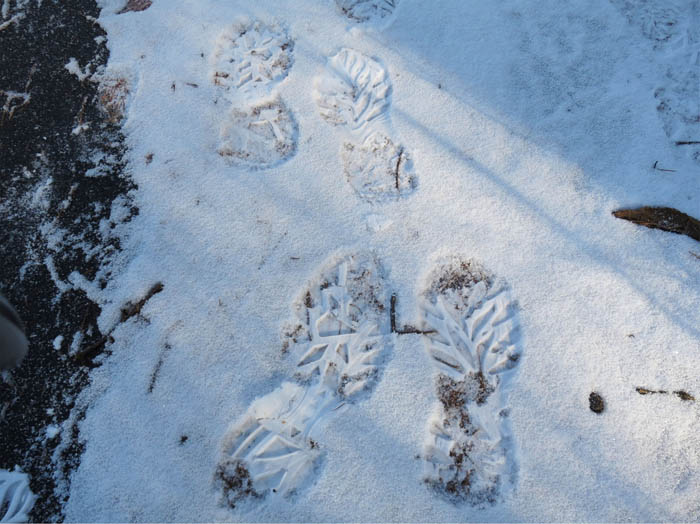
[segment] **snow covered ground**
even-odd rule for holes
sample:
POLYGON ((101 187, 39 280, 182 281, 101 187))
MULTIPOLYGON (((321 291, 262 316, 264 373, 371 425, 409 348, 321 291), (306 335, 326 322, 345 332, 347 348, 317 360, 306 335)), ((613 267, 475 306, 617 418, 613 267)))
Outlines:
POLYGON ((622 206, 663 205, 700 215, 700 174, 693 147, 674 142, 698 140, 698 2, 553 1, 281 0, 157 0, 145 10, 122 13, 123 0, 101 0, 111 56, 107 75, 128 85, 124 124, 139 213, 121 232, 124 251, 105 290, 74 274, 71 281, 104 306, 99 329, 115 339, 78 405, 89 406, 79 431, 86 447, 65 508, 68 521, 550 521, 697 520, 700 516, 700 445, 697 403, 669 394, 638 395, 634 388, 700 393, 700 248, 691 238, 638 227, 610 215, 622 206), (126 319, 123 304, 137 303, 159 282, 164 286, 126 319), (592 390, 606 401, 602 415, 588 409, 592 390), (395 296, 395 330, 391 325, 391 295, 395 296))

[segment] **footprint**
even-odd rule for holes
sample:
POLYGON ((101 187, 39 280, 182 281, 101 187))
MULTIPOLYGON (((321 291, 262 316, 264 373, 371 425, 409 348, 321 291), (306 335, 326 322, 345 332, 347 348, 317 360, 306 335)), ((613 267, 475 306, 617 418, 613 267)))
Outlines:
POLYGON ((338 379, 337 394, 345 400, 364 390, 368 390, 377 377, 387 342, 384 338, 390 331, 389 319, 384 304, 388 301, 382 270, 378 260, 369 254, 357 254, 345 258, 321 271, 313 283, 301 296, 294 306, 298 322, 285 328, 283 335, 283 347, 297 363, 296 378, 304 382, 318 375, 326 381, 328 372, 338 379))
POLYGON ((372 389, 378 379, 389 348, 390 325, 384 307, 387 296, 381 266, 372 255, 357 254, 335 260, 323 269, 295 303, 296 321, 285 328, 282 336, 284 352, 295 358, 294 382, 286 382, 278 389, 254 402, 243 418, 234 424, 224 439, 222 456, 215 475, 215 481, 225 500, 232 507, 246 499, 260 499, 267 496, 288 496, 300 490, 310 481, 322 454, 322 445, 313 436, 327 418, 341 412, 341 408, 359 400, 372 389))
POLYGON ((351 143, 345 143, 342 154, 345 176, 351 186, 360 197, 369 202, 379 202, 389 199, 396 199, 413 191, 416 185, 416 181, 413 173, 411 160, 409 155, 402 146, 397 146, 387 137, 379 133, 374 133, 359 147, 351 143))
POLYGON ((385 68, 377 61, 357 51, 345 48, 330 58, 326 72, 315 80, 315 96, 320 116, 330 124, 348 132, 341 153, 346 177, 358 196, 369 202, 378 202, 395 199, 410 193, 416 188, 416 178, 412 171, 410 157, 403 145, 395 143, 389 115, 392 89, 390 80, 385 68))
POLYGON ((232 25, 218 37, 211 63, 211 78, 214 84, 219 87, 223 97, 232 107, 220 128, 220 140, 218 151, 231 165, 253 168, 268 168, 278 165, 292 157, 296 151, 298 140, 298 128, 291 112, 277 95, 272 93, 274 87, 287 76, 293 63, 293 53, 294 42, 280 26, 268 25, 259 20, 245 20, 232 25))
POLYGON ((347 125, 352 131, 362 131, 375 119, 386 118, 390 103, 392 89, 389 77, 384 67, 373 59, 357 51, 344 48, 329 60, 327 74, 316 79, 316 99, 320 114, 325 120, 333 125, 347 125))
POLYGON ((638 25, 644 35, 652 41, 656 46, 679 36, 682 31, 682 26, 678 23, 684 18, 678 6, 674 5, 677 0, 668 0, 661 2, 650 1, 634 3, 623 0, 609 0, 633 25, 638 25))
POLYGON ((302 386, 287 382, 278 389, 254 402, 241 420, 227 434, 223 443, 223 456, 216 470, 215 479, 218 488, 222 490, 224 501, 232 508, 247 498, 261 498, 270 493, 288 495, 301 486, 313 470, 315 462, 321 452, 309 435, 313 425, 328 407, 334 408, 339 404, 336 399, 330 398, 326 391, 308 390, 302 386))
POLYGON ((642 31, 644 35, 655 43, 666 42, 678 36, 679 31, 678 22, 683 16, 679 9, 671 4, 665 5, 657 5, 650 3, 645 6, 646 9, 640 9, 640 22, 642 31))
POLYGON ((252 104, 245 107, 233 107, 230 111, 228 119, 221 128, 219 154, 232 164, 255 168, 265 168, 277 165, 293 156, 296 151, 298 130, 297 125, 291 113, 280 99, 274 99, 252 104))
POLYGON ((239 22, 228 28, 218 37, 212 59, 212 79, 215 85, 220 86, 229 98, 238 98, 240 94, 247 95, 267 94, 271 88, 286 77, 293 62, 292 54, 294 43, 282 28, 275 25, 267 25, 258 20, 239 22))
POLYGON ((392 15, 397 5, 399 0, 335 0, 336 5, 341 13, 354 22, 359 23, 368 23, 384 20, 392 15))
POLYGON ((692 2, 683 2, 676 0, 641 2, 625 2, 621 0, 610 0, 632 24, 638 26, 643 34, 652 44, 665 68, 665 75, 662 85, 655 90, 654 95, 657 101, 657 109, 665 134, 677 145, 683 147, 695 161, 700 162, 700 145, 697 138, 700 134, 700 100, 697 95, 700 82, 700 35, 695 22, 700 16, 700 5, 692 2))
POLYGON ((439 404, 429 423, 424 453, 425 463, 424 479, 426 483, 453 502, 466 502, 476 505, 497 502, 505 483, 511 481, 515 473, 515 466, 511 451, 511 438, 508 425, 507 391, 513 368, 517 365, 520 355, 517 345, 518 329, 515 307, 506 284, 495 279, 474 262, 453 258, 444 261, 434 273, 421 303, 421 329, 433 332, 425 337, 427 351, 437 371, 436 387, 439 404))
POLYGON ((16 471, 0 470, 0 522, 25 522, 29 521, 29 514, 37 497, 30 490, 28 475, 16 471))

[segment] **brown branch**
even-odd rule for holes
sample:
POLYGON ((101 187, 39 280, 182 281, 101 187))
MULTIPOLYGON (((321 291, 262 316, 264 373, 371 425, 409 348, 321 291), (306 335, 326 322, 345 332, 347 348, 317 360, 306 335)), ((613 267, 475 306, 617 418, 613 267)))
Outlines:
POLYGON ((81 350, 73 355, 73 359, 79 364, 91 368, 99 367, 100 364, 93 363, 93 359, 101 353, 108 341, 112 343, 114 339, 111 336, 111 332, 105 335, 89 346, 81 350))
POLYGON ((156 294, 162 291, 164 287, 162 283, 158 282, 152 286, 143 298, 136 303, 128 302, 121 310, 120 320, 98 340, 90 345, 77 351, 72 358, 80 364, 92 368, 100 366, 94 363, 93 359, 100 354, 108 342, 114 342, 112 334, 119 324, 123 323, 134 316, 139 315, 144 305, 156 294))
POLYGON ((663 207, 642 207, 637 209, 624 209, 612 212, 615 217, 630 221, 649 228, 658 229, 678 234, 684 234, 700 242, 700 221, 673 208, 663 207))
POLYGON ((135 12, 142 11, 148 8, 152 5, 152 0, 128 0, 126 4, 117 14, 121 14, 129 12, 135 12))
POLYGON ((128 302, 121 310, 121 315, 120 322, 122 323, 134 316, 139 315, 144 305, 155 295, 161 292, 164 287, 162 283, 158 282, 152 286, 143 298, 136 303, 128 302))

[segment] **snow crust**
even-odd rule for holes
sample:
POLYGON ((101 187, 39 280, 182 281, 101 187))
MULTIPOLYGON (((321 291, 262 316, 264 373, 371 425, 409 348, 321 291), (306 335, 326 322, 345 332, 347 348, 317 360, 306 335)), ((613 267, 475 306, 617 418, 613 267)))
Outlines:
MULTIPOLYGON (((66 521, 687 521, 700 519, 700 436, 697 404, 668 395, 638 395, 635 386, 700 393, 700 267, 698 243, 686 237, 641 228, 610 216, 619 207, 662 205, 700 216, 699 165, 666 136, 653 92, 667 83, 665 59, 641 29, 610 2, 483 2, 403 0, 376 24, 360 24, 344 16, 335 1, 305 0, 155 1, 148 10, 117 15, 123 1, 103 0, 100 21, 107 31, 111 63, 131 79, 125 126, 139 212, 123 235, 124 257, 107 288, 87 291, 104 306, 99 326, 116 341, 79 403, 89 406, 80 427, 85 449, 66 507, 66 521), (295 363, 282 356, 279 333, 299 292, 333 251, 371 249, 383 262, 402 323, 416 322, 419 295, 438 258, 455 254, 475 259, 508 283, 518 305, 523 355, 507 396, 517 480, 500 503, 478 507, 441 499, 423 483, 420 455, 435 402, 434 372, 419 335, 394 335, 392 354, 373 393, 322 427, 323 462, 312 484, 292 496, 249 501, 232 508, 222 505, 213 480, 223 435, 253 402, 293 377, 295 363), (418 186, 408 195, 375 203, 359 198, 343 174, 343 138, 320 116, 314 94, 314 79, 326 74, 330 58, 346 47, 378 60, 391 79, 391 135, 409 148, 418 186), (292 67, 271 89, 296 121, 295 152, 268 168, 229 162, 218 153, 221 131, 235 102, 212 82, 212 62, 218 41, 243 19, 283 28, 294 42, 292 67), (139 300, 158 281, 165 288, 146 303, 139 316, 120 324, 120 307, 139 300), (600 416, 587 409, 590 391, 602 394, 607 408, 600 416)), ((73 74, 84 74, 77 64, 67 64, 73 74)))

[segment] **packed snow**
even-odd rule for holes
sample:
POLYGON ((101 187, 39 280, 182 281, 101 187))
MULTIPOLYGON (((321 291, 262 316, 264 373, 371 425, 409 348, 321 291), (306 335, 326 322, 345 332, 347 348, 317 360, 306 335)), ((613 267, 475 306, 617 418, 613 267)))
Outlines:
MULTIPOLYGON (((66 521, 688 521, 700 519, 700 435, 697 403, 672 394, 639 394, 635 387, 700 394, 700 248, 694 240, 618 220, 610 213, 625 206, 662 205, 700 216, 699 149, 675 143, 700 139, 693 121, 698 101, 698 1, 667 0, 577 2, 365 0, 156 0, 145 10, 120 13, 124 0, 100 0, 111 60, 101 76, 118 86, 138 215, 118 231, 123 249, 105 290, 76 274, 58 286, 79 286, 103 306, 99 329, 113 338, 77 405, 88 409, 79 429, 85 448, 66 507, 66 521), (591 391, 605 400, 602 414, 588 409, 591 391), (141 302, 137 315, 124 315, 124 306, 141 302), (164 288, 142 301, 159 281, 164 288)), ((70 438, 69 432, 51 428, 46 437, 70 438)), ((66 66, 76 75, 90 74, 73 61, 66 66)))
POLYGON ((26 522, 29 520, 29 514, 36 499, 29 486, 29 477, 16 468, 12 471, 0 469, 0 523, 26 522))

